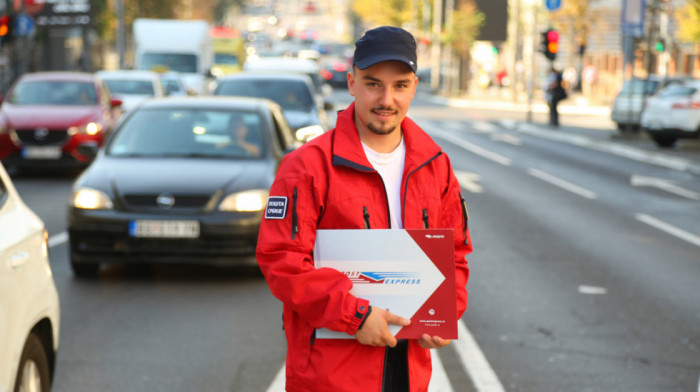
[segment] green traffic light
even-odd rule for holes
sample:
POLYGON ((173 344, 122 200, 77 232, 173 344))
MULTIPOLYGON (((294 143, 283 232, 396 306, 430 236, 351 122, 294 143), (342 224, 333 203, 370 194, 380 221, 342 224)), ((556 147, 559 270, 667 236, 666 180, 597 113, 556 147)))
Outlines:
POLYGON ((658 52, 664 51, 664 42, 660 40, 656 42, 655 47, 656 51, 660 51, 658 52))

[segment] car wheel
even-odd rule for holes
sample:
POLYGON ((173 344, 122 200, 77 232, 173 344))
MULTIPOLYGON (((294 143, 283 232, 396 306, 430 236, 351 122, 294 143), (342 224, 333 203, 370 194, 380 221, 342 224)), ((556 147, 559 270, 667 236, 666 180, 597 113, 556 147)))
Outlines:
POLYGON ((31 333, 26 342, 21 357, 14 389, 14 392, 49 392, 51 383, 49 365, 46 351, 40 340, 35 334, 31 333))
POLYGON ((77 262, 72 259, 71 262, 71 267, 74 273, 77 277, 86 278, 91 278, 97 276, 99 267, 100 267, 99 263, 93 263, 77 262))
POLYGON ((653 134, 652 138, 659 147, 666 148, 670 148, 674 146, 677 140, 677 138, 672 136, 654 135, 653 134))

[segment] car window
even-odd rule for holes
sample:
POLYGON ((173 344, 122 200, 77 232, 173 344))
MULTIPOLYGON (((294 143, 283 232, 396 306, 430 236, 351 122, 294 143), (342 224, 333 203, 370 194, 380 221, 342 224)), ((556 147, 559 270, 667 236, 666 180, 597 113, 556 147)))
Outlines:
POLYGON ((81 82, 69 81, 28 81, 21 82, 14 88, 9 99, 12 104, 21 105, 88 105, 97 104, 97 96, 94 84, 81 82))
POLYGON ((165 67, 170 70, 175 72, 196 73, 197 71, 197 57, 193 54, 161 53, 144 53, 141 59, 140 70, 150 70, 165 67))
POLYGON ((692 96, 697 91, 696 87, 677 84, 672 84, 658 92, 658 97, 671 97, 692 96))
POLYGON ((5 184, 2 178, 0 178, 0 209, 5 204, 7 197, 7 189, 5 184))
POLYGON ((113 94, 120 94, 143 95, 154 96, 155 94, 154 86, 152 81, 144 80, 115 79, 109 79, 105 78, 105 82, 113 94))
POLYGON ((653 94, 656 90, 659 84, 659 81, 651 80, 632 79, 625 83, 620 93, 620 94, 637 95, 642 95, 645 91, 648 96, 649 95, 653 94))
POLYGON ((242 79, 238 80, 233 80, 223 81, 216 90, 216 95, 233 95, 272 99, 285 110, 297 110, 308 111, 312 110, 314 103, 313 98, 307 84, 300 80, 263 80, 242 79))
POLYGON ((251 112, 201 109, 143 109, 134 113, 120 128, 109 145, 107 153, 113 156, 202 156, 234 158, 258 158, 263 155, 265 147, 261 117, 257 113, 251 112))

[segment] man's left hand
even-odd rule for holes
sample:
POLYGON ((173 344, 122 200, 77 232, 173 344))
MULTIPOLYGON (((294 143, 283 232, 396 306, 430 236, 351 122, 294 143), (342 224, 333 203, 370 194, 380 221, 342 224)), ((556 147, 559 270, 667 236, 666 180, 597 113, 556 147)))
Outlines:
POLYGON ((437 336, 430 336, 427 334, 423 334, 419 340, 418 338, 418 343, 422 348, 429 349, 438 349, 446 346, 451 343, 451 339, 443 339, 437 336))

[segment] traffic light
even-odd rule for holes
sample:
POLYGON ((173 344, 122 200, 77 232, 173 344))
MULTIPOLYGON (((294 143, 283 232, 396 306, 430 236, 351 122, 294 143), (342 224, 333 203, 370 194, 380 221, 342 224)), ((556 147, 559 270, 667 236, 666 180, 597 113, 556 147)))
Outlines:
POLYGON ((12 20, 9 14, 5 14, 0 17, 0 42, 5 43, 10 41, 12 37, 12 20))
POLYGON ((663 52, 665 49, 665 40, 663 39, 658 39, 655 44, 655 47, 656 51, 661 52, 663 52))
POLYGON ((541 50, 547 58, 551 61, 555 59, 558 52, 559 42, 559 32, 553 29, 548 29, 542 33, 542 45, 541 50))

